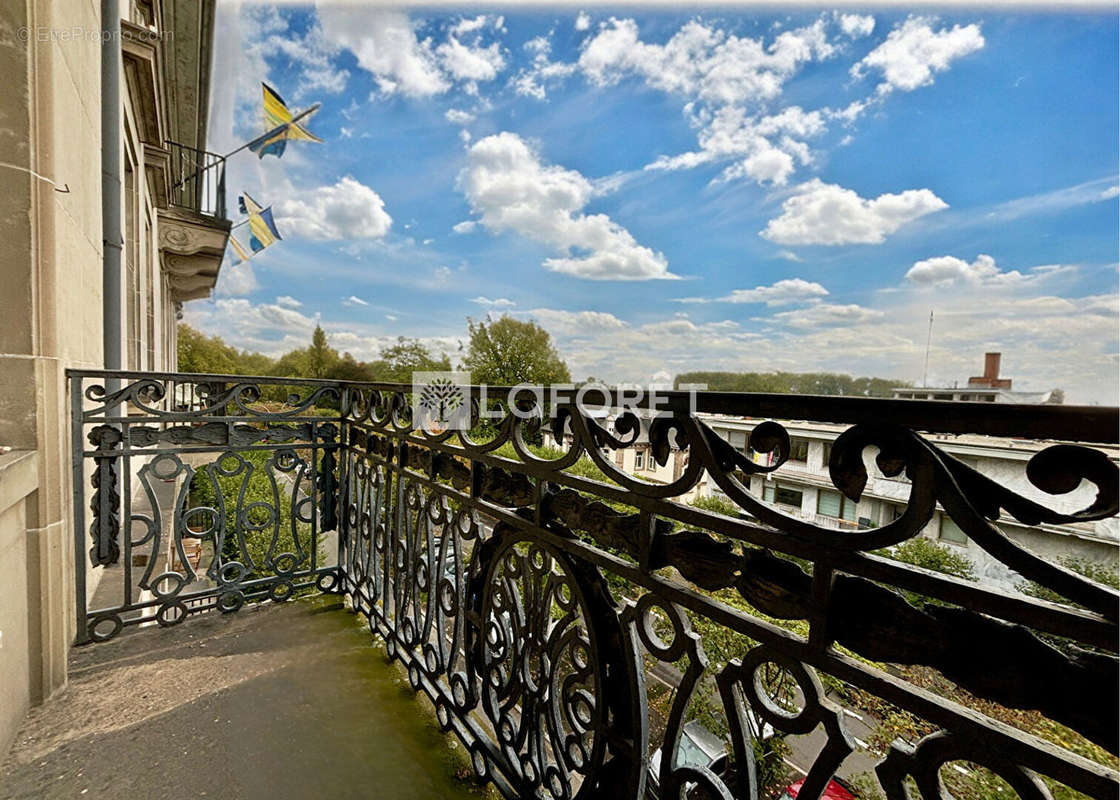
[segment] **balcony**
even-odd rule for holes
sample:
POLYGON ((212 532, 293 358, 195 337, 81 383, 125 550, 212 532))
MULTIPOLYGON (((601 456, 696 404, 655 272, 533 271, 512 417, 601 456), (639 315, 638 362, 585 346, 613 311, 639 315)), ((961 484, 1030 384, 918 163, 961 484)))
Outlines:
MULTIPOLYGON (((130 723, 126 739, 107 729, 85 741, 89 775, 105 776, 122 751, 138 762, 114 769, 150 797, 143 773, 154 760, 212 796, 264 763, 291 764, 314 794, 337 785, 364 797, 384 786, 368 750, 397 737, 400 713, 375 708, 374 654, 347 643, 345 659, 317 642, 356 635, 334 605, 353 610, 465 756, 475 776, 509 798, 665 797, 772 798, 798 779, 801 800, 815 800, 838 777, 860 797, 1100 797, 1116 796, 1118 594, 1016 546, 991 523, 1002 510, 1028 525, 1096 519, 1117 514, 1118 409, 1003 405, 998 415, 938 402, 727 394, 666 393, 642 407, 661 414, 649 426, 650 449, 660 459, 677 446, 690 454, 684 474, 670 484, 647 482, 618 470, 611 452, 630 445, 638 424, 621 412, 609 430, 563 389, 546 405, 522 395, 492 424, 432 434, 414 428, 408 386, 225 376, 71 371, 75 505, 78 616, 73 705, 119 686, 110 707, 130 723), (866 485, 865 451, 885 474, 909 473, 909 501, 900 519, 872 530, 838 530, 779 511, 750 494, 740 477, 779 468, 789 456, 789 435, 777 421, 756 426, 752 448, 775 454, 771 466, 756 465, 710 431, 704 412, 845 423, 834 449, 833 483, 854 500, 866 485), (869 553, 916 536, 939 504, 989 554, 1071 604, 1003 592, 869 553), (1032 484, 1052 495, 1095 484, 1097 494, 1077 513, 1062 514, 1005 489, 938 448, 930 434, 963 432, 1055 440, 1026 466, 1032 484), (185 674, 201 669, 215 687, 253 673, 229 654, 274 652, 282 673, 255 694, 235 691, 149 717, 160 696, 197 697, 185 674), (704 476, 757 521, 736 519, 675 502, 704 476), (700 761, 688 735, 700 723, 727 749, 722 758, 700 761), (561 459, 543 460, 531 446, 545 427, 569 448, 561 459), (128 663, 162 665, 129 682, 111 677, 128 663)), ((433 766, 412 748, 401 757, 419 788, 383 796, 420 797, 433 766)), ((19 780, 48 780, 27 761, 19 780)), ((483 400, 470 388, 473 412, 493 406, 483 400)))
POLYGON ((227 217, 225 179, 225 160, 221 156, 174 142, 166 142, 169 205, 159 210, 159 246, 162 265, 168 276, 173 301, 179 302, 206 297, 215 285, 232 224, 227 217))

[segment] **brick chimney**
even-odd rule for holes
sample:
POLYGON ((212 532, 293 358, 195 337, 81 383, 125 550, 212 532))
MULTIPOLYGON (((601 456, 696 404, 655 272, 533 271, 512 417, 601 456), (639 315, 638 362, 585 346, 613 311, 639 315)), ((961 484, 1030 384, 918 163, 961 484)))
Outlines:
POLYGON ((997 352, 985 353, 985 358, 984 377, 989 380, 996 380, 999 376, 1001 357, 1001 353, 997 352))
POLYGON ((985 352, 984 372, 982 376, 969 377, 968 386, 1001 389, 1011 389, 1012 383, 1011 379, 1003 379, 999 377, 1001 358, 1001 353, 997 352, 985 352))

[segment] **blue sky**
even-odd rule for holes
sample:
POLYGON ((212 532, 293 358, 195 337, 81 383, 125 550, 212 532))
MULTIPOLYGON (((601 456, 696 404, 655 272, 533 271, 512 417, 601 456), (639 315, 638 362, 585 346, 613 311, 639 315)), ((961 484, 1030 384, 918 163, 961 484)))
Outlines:
POLYGON ((187 304, 186 321, 244 347, 275 354, 305 344, 318 321, 336 347, 368 360, 399 335, 418 337, 456 359, 468 318, 503 313, 535 319, 552 332, 575 377, 625 381, 661 380, 688 369, 835 371, 921 380, 930 309, 935 315, 929 383, 962 382, 980 369, 983 351, 1000 349, 1016 389, 1065 388, 1069 401, 1117 403, 1118 31, 1116 10, 1045 11, 950 8, 902 10, 719 8, 706 12, 600 8, 426 10, 219 2, 209 149, 225 153, 260 132, 260 81, 268 81, 294 108, 323 103, 308 125, 325 143, 292 143, 281 160, 241 153, 231 158, 227 185, 273 207, 284 240, 242 266, 225 266, 213 299, 187 304))

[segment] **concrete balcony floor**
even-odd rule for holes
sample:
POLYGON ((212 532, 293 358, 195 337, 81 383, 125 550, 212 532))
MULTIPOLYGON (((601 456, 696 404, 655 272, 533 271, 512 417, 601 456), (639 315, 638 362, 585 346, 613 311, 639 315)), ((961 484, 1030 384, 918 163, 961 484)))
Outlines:
POLYGON ((0 771, 0 798, 269 798, 371 798, 433 800, 480 797, 481 788, 454 778, 457 771, 470 768, 462 748, 452 749, 436 727, 426 704, 414 697, 398 668, 390 664, 367 630, 332 597, 317 597, 280 604, 265 604, 230 615, 207 614, 170 629, 144 628, 107 643, 73 649, 68 687, 29 715, 0 771))

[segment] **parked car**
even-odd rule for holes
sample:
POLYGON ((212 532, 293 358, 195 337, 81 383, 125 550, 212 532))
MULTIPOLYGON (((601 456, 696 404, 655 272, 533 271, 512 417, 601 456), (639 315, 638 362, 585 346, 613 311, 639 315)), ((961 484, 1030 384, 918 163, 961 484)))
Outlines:
MULTIPOLYGON (((826 786, 820 800, 856 800, 856 796, 849 785, 837 778, 832 778, 826 786)), ((801 779, 790 785, 783 791, 777 800, 796 800, 805 779, 801 779)))
MULTIPOLYGON (((679 766, 705 767, 718 776, 722 776, 726 773, 729 763, 729 755, 725 743, 717 736, 705 728, 697 719, 683 725, 679 753, 679 766)), ((648 769, 647 790, 647 797, 657 800, 661 796, 659 779, 662 761, 662 749, 658 748, 651 757, 648 769)), ((687 796, 695 784, 685 784, 685 795, 687 796)))

